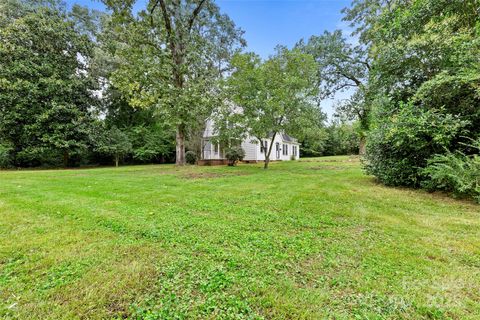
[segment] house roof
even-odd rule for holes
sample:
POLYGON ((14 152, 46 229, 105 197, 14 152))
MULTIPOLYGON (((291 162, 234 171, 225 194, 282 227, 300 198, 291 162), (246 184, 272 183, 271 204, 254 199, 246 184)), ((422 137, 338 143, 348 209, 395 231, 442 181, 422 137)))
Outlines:
POLYGON ((296 139, 293 138, 287 134, 286 133, 282 133, 282 137, 283 141, 288 142, 296 142, 296 139))
MULTIPOLYGON (((297 139, 294 138, 285 133, 280 133, 281 137, 284 142, 294 143, 298 143, 297 139)), ((272 138, 273 136, 273 135, 271 132, 269 135, 269 138, 272 138)))

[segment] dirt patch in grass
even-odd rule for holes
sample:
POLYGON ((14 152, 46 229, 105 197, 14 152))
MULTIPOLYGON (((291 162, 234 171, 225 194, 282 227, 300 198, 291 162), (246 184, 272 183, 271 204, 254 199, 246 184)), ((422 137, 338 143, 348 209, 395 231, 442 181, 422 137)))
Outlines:
POLYGON ((189 172, 191 173, 186 173, 182 175, 182 178, 190 180, 191 179, 207 179, 220 178, 226 175, 223 175, 225 174, 206 172, 189 172))
POLYGON ((248 175, 248 173, 241 172, 229 173, 206 172, 190 172, 182 175, 181 177, 185 179, 211 179, 227 177, 236 176, 241 176, 248 175))
POLYGON ((343 170, 347 169, 345 167, 337 166, 319 166, 317 167, 310 167, 311 170, 343 170))
POLYGON ((360 162, 360 158, 357 156, 353 156, 355 157, 350 157, 347 159, 304 159, 300 160, 299 162, 306 162, 325 163, 330 163, 334 162, 341 163, 355 163, 360 162))

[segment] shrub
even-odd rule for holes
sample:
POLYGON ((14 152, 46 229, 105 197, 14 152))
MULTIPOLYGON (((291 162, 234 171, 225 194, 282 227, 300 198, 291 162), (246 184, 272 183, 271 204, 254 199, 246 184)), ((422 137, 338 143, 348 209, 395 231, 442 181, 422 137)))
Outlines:
POLYGON ((225 155, 228 161, 229 161, 228 164, 230 166, 235 166, 239 160, 240 161, 243 160, 244 156, 245 158, 245 151, 239 146, 235 147, 232 147, 227 149, 225 153, 225 155))
MULTIPOLYGON (((428 166, 423 170, 423 174, 429 178, 422 185, 429 190, 441 190, 450 192, 457 196, 473 198, 480 203, 480 158, 479 154, 468 156, 458 151, 444 155, 436 155, 428 161, 428 166)), ((478 143, 480 148, 480 139, 478 143)))
POLYGON ((197 156, 195 152, 191 151, 187 151, 185 155, 185 159, 188 164, 192 165, 196 164, 197 160, 197 156))
POLYGON ((464 132, 464 127, 469 124, 450 114, 446 114, 437 110, 426 110, 410 104, 402 104, 397 112, 393 114, 386 113, 377 117, 377 122, 368 136, 367 151, 364 162, 366 172, 373 175, 386 185, 419 187, 425 177, 421 172, 427 166, 427 162, 434 154, 441 154, 450 149, 464 132))

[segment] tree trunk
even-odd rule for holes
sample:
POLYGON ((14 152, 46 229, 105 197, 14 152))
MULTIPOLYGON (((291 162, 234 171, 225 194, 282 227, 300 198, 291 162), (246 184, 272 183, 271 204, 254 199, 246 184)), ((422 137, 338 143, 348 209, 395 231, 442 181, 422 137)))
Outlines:
POLYGON ((186 162, 185 159, 185 130, 183 125, 179 125, 177 128, 176 135, 176 165, 179 166, 184 166, 186 162))
POLYGON ((268 149, 268 154, 266 149, 265 151, 265 158, 264 169, 268 169, 268 164, 269 166, 271 152, 273 148, 274 141, 277 133, 275 132, 272 136, 270 143, 270 145, 268 149))
POLYGON ((268 169, 268 165, 270 160, 269 161, 269 156, 266 156, 264 164, 264 169, 268 169))
POLYGON ((68 167, 68 163, 69 157, 68 151, 64 151, 63 156, 63 165, 66 169, 68 167))
POLYGON ((119 163, 119 157, 117 154, 115 157, 115 166, 118 167, 119 163))
POLYGON ((366 153, 366 138, 367 137, 363 136, 361 138, 360 136, 359 149, 359 154, 360 156, 364 156, 366 153))

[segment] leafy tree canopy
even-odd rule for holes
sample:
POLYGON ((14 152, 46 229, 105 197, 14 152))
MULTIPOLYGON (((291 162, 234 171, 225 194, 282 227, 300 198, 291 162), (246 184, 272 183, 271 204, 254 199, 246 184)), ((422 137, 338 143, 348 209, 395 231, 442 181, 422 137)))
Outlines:
POLYGON ((476 151, 465 143, 480 136, 480 94, 480 3, 475 0, 418 0, 414 1, 356 0, 351 8, 345 10, 346 18, 355 26, 362 42, 369 50, 369 55, 372 61, 368 86, 368 100, 373 111, 372 127, 367 155, 367 170, 387 184, 420 186, 427 177, 421 174, 423 168, 428 165, 428 160, 438 154, 460 151, 467 155, 476 151))
POLYGON ((50 2, 46 5, 32 7, 31 2, 9 1, 2 3, 0 38, 0 92, 0 138, 13 148, 13 164, 19 166, 38 165, 44 162, 46 158, 61 154, 66 165, 70 155, 79 151, 85 144, 89 137, 85 134, 91 109, 98 103, 93 91, 98 88, 97 80, 90 76, 90 64, 92 53, 92 41, 86 36, 76 32, 74 21, 70 20, 62 6, 55 2, 50 2))
MULTIPOLYGON (((277 47, 276 54, 264 62, 256 54, 240 54, 235 56, 232 62, 234 70, 228 81, 229 96, 240 110, 236 111, 230 106, 226 107, 234 119, 229 122, 241 128, 245 134, 259 141, 270 138, 274 139, 280 132, 287 132, 294 135, 299 134, 314 123, 319 113, 317 102, 318 90, 316 83, 317 68, 313 57, 298 50, 289 50, 284 47, 277 47)), ((271 144, 266 153, 265 169, 267 168, 272 148, 271 144)))
POLYGON ((197 118, 207 119, 215 106, 222 102, 218 82, 228 67, 231 55, 243 45, 242 33, 226 15, 221 14, 217 5, 212 0, 184 0, 180 1, 162 0, 150 0, 146 8, 135 15, 132 11, 133 1, 124 1, 106 0, 106 4, 113 9, 115 18, 113 22, 114 36, 113 48, 120 61, 119 68, 113 75, 113 82, 129 99, 131 105, 142 108, 155 106, 160 114, 176 128, 176 160, 179 165, 184 165, 185 140, 187 129, 198 124, 197 118))

